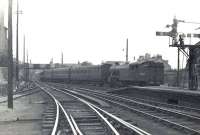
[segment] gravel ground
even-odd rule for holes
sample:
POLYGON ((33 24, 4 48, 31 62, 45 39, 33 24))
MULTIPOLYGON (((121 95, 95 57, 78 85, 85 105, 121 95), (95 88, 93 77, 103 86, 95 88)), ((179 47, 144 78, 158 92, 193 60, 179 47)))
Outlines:
POLYGON ((7 107, 7 103, 1 103, 0 106, 0 135, 38 135, 42 134, 42 128, 41 130, 42 124, 42 114, 45 108, 43 103, 43 99, 41 93, 42 92, 38 93, 27 96, 14 100, 14 108, 12 109, 8 109, 7 107))

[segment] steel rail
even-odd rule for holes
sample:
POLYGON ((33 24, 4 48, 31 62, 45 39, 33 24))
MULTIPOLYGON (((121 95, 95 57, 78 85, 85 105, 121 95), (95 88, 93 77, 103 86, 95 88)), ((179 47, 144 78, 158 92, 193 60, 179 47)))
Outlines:
POLYGON ((174 109, 174 111, 166 109, 161 107, 156 107, 158 106, 151 105, 147 103, 143 103, 130 99, 128 99, 120 96, 104 93, 100 93, 95 91, 95 92, 93 90, 93 93, 96 93, 100 94, 102 97, 102 94, 108 96, 110 97, 108 98, 115 98, 115 100, 119 101, 119 99, 126 101, 124 102, 135 103, 141 105, 145 107, 149 107, 152 108, 157 109, 162 112, 166 113, 175 114, 179 116, 186 117, 187 117, 195 121, 196 121, 200 122, 200 118, 195 116, 192 116, 188 114, 183 113, 179 111, 175 111, 174 109))
MULTIPOLYGON (((122 97, 131 99, 147 103, 155 105, 165 106, 164 107, 172 109, 176 109, 176 110, 181 112, 182 110, 186 111, 183 113, 188 114, 187 110, 188 111, 191 112, 192 110, 195 114, 196 113, 200 114, 200 110, 200 109, 196 108, 189 107, 177 105, 164 103, 151 100, 142 99, 135 97, 131 97, 131 98, 127 96, 120 96, 122 97), (181 110, 177 110, 177 108, 179 109, 181 110)), ((200 115, 199 116, 191 114, 194 116, 199 117, 200 117, 200 115)), ((116 93, 115 95, 117 95, 116 93)), ((189 115, 191 115, 190 113, 189 115)))
MULTIPOLYGON (((13 98, 15 100, 19 98, 20 98, 30 95, 34 94, 40 91, 38 89, 37 91, 33 91, 19 95, 14 95, 13 98)), ((3 97, 0 98, 0 103, 4 103, 7 102, 7 98, 3 97)))
MULTIPOLYGON (((200 115, 200 109, 198 108, 191 107, 179 105, 169 104, 163 102, 159 102, 151 100, 148 100, 140 98, 135 97, 131 97, 133 100, 138 100, 144 102, 146 102, 152 104, 157 104, 168 107, 168 108, 177 109, 177 108, 181 110, 190 111, 188 112, 193 111, 196 113, 199 113, 200 115)), ((121 97, 128 98, 130 99, 131 98, 127 96, 123 96, 125 95, 121 96, 121 97)), ((85 88, 79 88, 81 89, 85 89, 91 91, 93 90, 85 88)), ((199 116, 196 115, 192 115, 197 117, 199 116)), ((122 90, 125 89, 127 88, 122 88, 122 90)), ((129 88, 131 87, 126 87, 129 88)), ((97 92, 99 91, 94 91, 97 92)), ((118 94, 113 94, 116 95, 118 94)))
POLYGON ((86 104, 100 116, 106 123, 111 129, 114 133, 116 135, 121 135, 119 133, 107 119, 96 109, 88 102, 78 97, 76 97, 80 99, 79 100, 86 104))
POLYGON ((56 106, 56 118, 54 124, 54 126, 52 130, 51 135, 56 135, 57 128, 58 126, 59 117, 60 109, 59 111, 59 106, 56 99, 52 96, 54 95, 50 95, 52 94, 47 91, 42 87, 41 87, 38 85, 41 89, 45 92, 53 99, 56 106))
POLYGON ((136 130, 140 132, 139 135, 150 135, 152 134, 148 133, 145 131, 129 123, 125 121, 120 118, 119 118, 112 114, 94 105, 90 103, 92 106, 93 106, 107 115, 116 120, 123 124, 123 125, 128 127, 129 128, 133 130, 136 130))
MULTIPOLYGON (((160 117, 147 113, 143 111, 141 111, 137 109, 135 109, 124 104, 119 103, 115 101, 112 101, 112 100, 101 97, 98 96, 98 98, 104 99, 105 100, 114 104, 119 105, 125 108, 135 112, 139 114, 143 114, 144 116, 148 116, 154 119, 164 122, 164 123, 172 126, 176 126, 176 128, 183 129, 187 131, 192 132, 195 134, 199 134, 200 135, 200 132, 196 130, 189 127, 187 127, 183 125, 170 121, 166 119, 164 119, 160 117)), ((65 90, 67 90, 66 88, 65 90)))
MULTIPOLYGON (((137 134, 142 135, 150 135, 152 134, 148 133, 145 131, 127 122, 123 120, 108 112, 107 112, 104 110, 98 107, 91 103, 90 104, 105 114, 110 117, 114 119, 122 124, 128 128, 129 128, 136 132, 137 134)), ((80 94, 74 91, 69 90, 70 92, 76 94, 77 95, 84 96, 85 98, 84 94, 80 94)))
POLYGON ((83 134, 80 130, 72 115, 70 113, 70 118, 78 134, 79 135, 83 135, 83 134))
MULTIPOLYGON (((143 102, 147 102, 152 104, 156 104, 163 105, 167 107, 175 109, 174 108, 176 109, 177 108, 184 110, 183 109, 187 111, 193 111, 199 113, 200 113, 200 109, 197 108, 184 106, 171 104, 163 103, 151 100, 148 100, 135 97, 131 97, 134 99, 132 100, 138 100, 143 102)), ((99 93, 101 93, 96 90, 95 91, 90 89, 84 88, 79 88, 84 90, 93 91, 99 93)), ((119 97, 123 97, 127 99, 128 98, 130 97, 127 96, 121 96, 119 97)), ((126 88, 121 88, 124 89, 126 88)), ((113 94, 116 95, 118 94, 113 94)))
POLYGON ((98 114, 98 116, 104 120, 104 121, 109 127, 115 135, 119 135, 118 131, 114 128, 112 124, 102 115, 93 107, 89 104, 90 103, 74 95, 63 91, 51 86, 48 86, 51 88, 60 92, 64 93, 73 97, 77 99, 82 102, 88 106, 94 111, 98 114))
MULTIPOLYGON (((142 130, 143 129, 137 130, 140 128, 133 128, 136 127, 132 125, 133 126, 129 126, 131 125, 130 123, 128 124, 122 123, 122 119, 121 121, 119 120, 120 123, 124 125, 128 128, 132 127, 131 130, 132 130, 139 135, 150 135, 150 134, 142 130)), ((77 98, 78 99, 83 100, 83 101, 88 103, 92 106, 96 106, 95 105, 84 100, 72 94, 68 93, 65 91, 60 90, 52 86, 48 86, 51 87, 53 89, 54 89, 63 93, 65 93, 72 96, 77 98)), ((115 119, 114 116, 113 119, 115 119)))
MULTIPOLYGON (((191 116, 195 118, 196 120, 196 118, 200 118, 200 109, 196 108, 183 106, 177 105, 175 105, 164 103, 159 102, 150 100, 142 99, 135 97, 134 97, 131 99, 129 97, 125 96, 119 96, 126 99, 129 98, 131 100, 142 102, 145 103, 150 104, 154 106, 161 105, 159 106, 163 106, 160 108, 166 109, 164 108, 168 109, 166 108, 172 109, 172 112, 174 108, 178 114, 179 113, 186 115, 189 115, 189 117, 191 116), (191 111, 195 112, 193 113, 195 114, 191 114, 191 111), (177 110, 177 108, 179 109, 181 110, 177 110), (183 110, 185 111, 182 111, 183 110), (190 112, 187 112, 188 111, 190 112)), ((100 92, 96 90, 92 90, 87 88, 82 88, 80 87, 79 89, 90 91, 98 93, 102 94, 102 92, 100 93, 100 92)), ((50 84, 58 86, 59 85, 60 87, 59 83, 50 83, 50 84)), ((104 94, 108 94, 109 93, 103 92, 104 94)), ((120 95, 113 94, 114 97, 114 95, 118 96, 120 95)), ((64 83, 62 86, 63 87, 65 87, 64 83)), ((124 89, 123 87, 122 89, 124 89)))
POLYGON ((68 122, 73 133, 73 135, 78 135, 77 132, 74 127, 71 121, 69 116, 64 109, 60 103, 53 95, 54 94, 52 94, 46 90, 45 89, 45 88, 40 86, 40 85, 36 83, 38 87, 48 94, 54 101, 54 102, 56 105, 56 119, 55 120, 53 129, 51 135, 56 135, 58 125, 59 119, 60 110, 59 107, 63 110, 62 111, 64 114, 68 122))
POLYGON ((74 126, 72 121, 70 119, 69 115, 68 115, 63 107, 59 101, 57 99, 57 102, 61 108, 65 116, 66 117, 69 124, 72 130, 74 135, 78 135, 78 134, 74 126))

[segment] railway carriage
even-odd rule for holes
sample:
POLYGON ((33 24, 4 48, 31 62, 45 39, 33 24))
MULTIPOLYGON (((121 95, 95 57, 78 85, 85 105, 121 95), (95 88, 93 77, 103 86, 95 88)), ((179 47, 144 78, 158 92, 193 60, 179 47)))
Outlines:
POLYGON ((99 65, 81 66, 62 68, 60 68, 45 70, 40 76, 41 81, 45 81, 64 82, 74 82, 83 83, 81 82, 90 83, 96 83, 102 85, 106 83, 110 84, 112 86, 118 86, 130 84, 133 85, 159 85, 163 83, 164 77, 164 68, 163 63, 156 62, 152 61, 146 61, 148 62, 137 63, 118 65, 105 64, 99 65))
POLYGON ((109 64, 101 64, 103 65, 79 66, 75 67, 59 68, 51 69, 43 71, 40 75, 41 82, 42 81, 46 81, 63 82, 80 82, 78 83, 85 82, 90 83, 90 82, 102 84, 107 83, 107 79, 109 75, 109 69, 111 65, 109 64))
POLYGON ((107 77, 108 79, 110 65, 108 64, 102 64, 104 65, 99 65, 83 66, 71 68, 71 81, 78 82, 85 82, 89 83, 90 82, 102 84, 106 82, 107 82, 107 77))
POLYGON ((100 67, 98 66, 81 66, 79 67, 71 68, 71 80, 74 81, 80 82, 85 81, 85 82, 89 81, 93 81, 96 82, 100 81, 101 77, 100 72, 100 67))
POLYGON ((52 81, 57 82, 69 82, 70 73, 68 72, 70 72, 69 69, 71 68, 60 68, 56 69, 50 69, 51 75, 51 77, 52 81))

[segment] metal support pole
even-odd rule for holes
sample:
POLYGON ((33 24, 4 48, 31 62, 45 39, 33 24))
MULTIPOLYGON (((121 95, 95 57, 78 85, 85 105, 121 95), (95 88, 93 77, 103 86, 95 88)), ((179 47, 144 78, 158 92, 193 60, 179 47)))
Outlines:
POLYGON ((128 39, 127 37, 126 44, 126 63, 128 63, 128 39))
POLYGON ((61 64, 63 67, 63 51, 61 54, 61 64))
POLYGON ((17 86, 18 88, 19 76, 19 64, 18 51, 19 51, 18 46, 18 26, 19 18, 18 20, 19 12, 18 14, 19 10, 18 0, 17 1, 17 17, 16 30, 16 78, 17 86))
POLYGON ((188 61, 189 67, 189 89, 192 90, 196 90, 198 88, 197 77, 195 73, 195 65, 196 61, 194 53, 196 53, 194 51, 195 49, 191 47, 189 50, 189 56, 190 56, 188 61))
POLYGON ((177 66, 177 87, 181 86, 180 85, 179 78, 180 74, 179 76, 180 68, 180 50, 178 46, 177 50, 178 48, 178 53, 177 66))
POLYGON ((28 83, 29 79, 29 67, 28 54, 28 49, 27 52, 27 62, 26 66, 27 64, 26 69, 26 77, 27 75, 26 80, 28 83))
POLYGON ((9 2, 8 5, 8 108, 14 109, 13 108, 13 62, 12 47, 12 0, 7 1, 9 2))
POLYGON ((24 34, 24 38, 23 49, 23 74, 24 82, 26 79, 26 67, 25 56, 26 58, 25 53, 25 36, 24 34))

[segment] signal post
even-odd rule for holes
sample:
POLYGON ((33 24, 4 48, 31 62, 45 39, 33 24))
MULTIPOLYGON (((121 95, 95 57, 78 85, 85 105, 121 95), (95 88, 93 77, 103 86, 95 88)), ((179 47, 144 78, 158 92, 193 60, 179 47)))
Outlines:
POLYGON ((190 37, 200 38, 200 34, 186 34, 188 35, 183 34, 179 34, 177 31, 178 23, 180 22, 185 23, 189 23, 200 24, 200 23, 188 22, 182 21, 184 20, 179 20, 175 18, 173 20, 173 24, 165 26, 167 27, 171 27, 172 29, 171 31, 167 32, 156 32, 156 36, 170 36, 168 37, 172 38, 172 43, 168 46, 173 47, 177 47, 178 52, 177 69, 177 86, 179 86, 179 66, 180 61, 179 56, 181 51, 187 58, 189 60, 187 61, 188 67, 188 86, 190 90, 197 90, 198 86, 197 76, 196 71, 197 70, 196 67, 197 61, 196 57, 195 52, 197 48, 200 48, 200 42, 197 43, 193 45, 191 44, 184 44, 184 37, 190 37), (187 47, 189 51, 189 53, 188 54, 185 50, 187 47))

